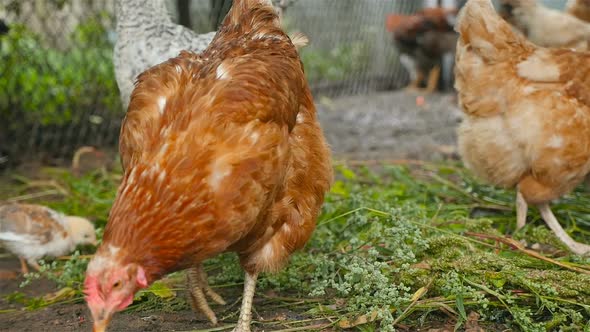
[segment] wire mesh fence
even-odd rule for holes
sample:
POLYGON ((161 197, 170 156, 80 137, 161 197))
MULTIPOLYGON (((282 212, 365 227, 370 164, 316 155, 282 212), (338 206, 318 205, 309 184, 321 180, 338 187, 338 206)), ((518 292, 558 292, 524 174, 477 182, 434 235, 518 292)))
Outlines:
MULTIPOLYGON (((86 145, 115 149, 124 112, 120 103, 112 62, 112 49, 116 38, 114 12, 115 0, 96 1, 90 0, 0 0, 0 17, 11 29, 0 38, 0 167, 13 164, 24 158, 30 157, 48 162, 70 156, 76 148, 86 145)), ((337 96, 369 93, 374 91, 400 88, 407 82, 408 75, 400 64, 397 52, 385 27, 385 16, 389 13, 412 13, 423 6, 423 1, 404 0, 291 0, 285 10, 283 23, 287 32, 301 31, 309 37, 311 44, 300 52, 311 87, 316 96, 337 96)), ((192 28, 198 32, 208 32, 219 19, 215 19, 226 5, 218 3, 230 0, 190 0, 190 16, 178 10, 188 10, 183 2, 168 0, 171 14, 177 21, 190 19, 192 28)), ((448 0, 445 5, 454 4, 455 0, 448 0)))

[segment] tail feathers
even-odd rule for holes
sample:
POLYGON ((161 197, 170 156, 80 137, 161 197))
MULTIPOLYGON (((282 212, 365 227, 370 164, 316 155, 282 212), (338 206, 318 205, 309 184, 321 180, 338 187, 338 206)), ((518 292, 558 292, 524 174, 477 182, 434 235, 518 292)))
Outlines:
POLYGON ((308 45, 309 41, 308 37, 302 33, 300 32, 294 32, 290 37, 293 44, 298 50, 308 45))
POLYGON ((471 49, 484 59, 493 60, 500 60, 511 56, 516 49, 523 49, 534 48, 534 46, 521 35, 514 32, 509 24, 502 19, 496 12, 490 0, 469 0, 460 12, 455 29, 460 35, 460 44, 469 45, 471 49))

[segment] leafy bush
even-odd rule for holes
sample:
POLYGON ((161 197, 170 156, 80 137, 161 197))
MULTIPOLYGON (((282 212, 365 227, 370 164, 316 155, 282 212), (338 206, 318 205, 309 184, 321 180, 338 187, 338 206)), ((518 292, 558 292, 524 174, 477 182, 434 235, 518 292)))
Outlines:
POLYGON ((70 35, 71 47, 63 51, 44 46, 40 38, 29 31, 23 26, 13 25, 8 34, 0 38, 0 116, 8 120, 12 129, 26 128, 33 124, 48 125, 60 125, 79 121, 85 112, 98 108, 119 112, 121 108, 114 73, 112 59, 112 44, 108 41, 106 29, 96 20, 92 20, 81 25, 70 35))
POLYGON ((361 72, 364 66, 368 64, 369 60, 369 51, 365 44, 359 43, 346 44, 340 45, 328 51, 310 48, 304 48, 300 50, 301 59, 305 66, 305 70, 307 78, 310 82, 337 81, 349 78, 353 75, 361 72))

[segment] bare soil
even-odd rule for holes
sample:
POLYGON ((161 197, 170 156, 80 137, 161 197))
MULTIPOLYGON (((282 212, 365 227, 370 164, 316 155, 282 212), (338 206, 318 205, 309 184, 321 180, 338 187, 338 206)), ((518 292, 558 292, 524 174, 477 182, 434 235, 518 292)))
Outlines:
MULTIPOLYGON (((16 291, 23 293, 27 296, 36 297, 44 295, 57 290, 53 282, 46 280, 39 280, 24 288, 18 287, 23 280, 20 274, 20 266, 17 258, 2 258, 0 262, 0 296, 0 310, 17 309, 13 312, 0 314, 1 320, 0 331, 92 331, 92 326, 90 313, 84 302, 55 305, 33 311, 24 310, 20 304, 11 303, 6 300, 6 295, 11 294, 16 291)), ((149 311, 135 311, 118 313, 111 322, 109 330, 113 332, 134 331, 189 331, 213 328, 205 317, 188 309, 173 312, 149 311)), ((239 310, 241 295, 241 287, 227 288, 218 292, 228 301, 228 305, 222 306, 211 303, 212 308, 220 319, 219 327, 228 326, 222 331, 230 331, 236 320, 235 316, 239 310), (222 318, 230 316, 226 321, 222 318)), ((306 315, 292 311, 287 308, 277 309, 263 303, 265 298, 257 297, 255 303, 254 319, 258 321, 273 320, 297 321, 308 318, 306 315)), ((268 331, 268 328, 259 328, 253 323, 253 331, 268 331)), ((183 297, 187 294, 179 292, 178 296, 183 297)), ((322 322, 315 321, 314 326, 322 322)))
POLYGON ((344 97, 335 99, 315 97, 320 121, 325 134, 336 158, 365 160, 370 159, 382 160, 408 158, 408 159, 435 160, 456 156, 456 129, 461 120, 461 113, 454 94, 437 94, 423 95, 419 93, 402 91, 393 91, 361 96, 344 97))

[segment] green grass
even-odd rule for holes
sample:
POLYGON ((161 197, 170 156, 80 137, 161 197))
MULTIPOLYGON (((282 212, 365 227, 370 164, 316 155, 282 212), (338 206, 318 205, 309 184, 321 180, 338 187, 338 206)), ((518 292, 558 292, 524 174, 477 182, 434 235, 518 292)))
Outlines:
MULTIPOLYGON (((356 331, 393 331, 393 326, 415 328, 434 321, 451 322, 458 328, 464 327, 477 312, 483 330, 492 330, 496 326, 517 331, 588 331, 590 325, 590 259, 568 254, 544 224, 535 209, 530 209, 528 225, 522 230, 515 233, 514 192, 483 185, 458 164, 449 163, 441 164, 418 163, 411 165, 348 168, 338 165, 338 178, 327 198, 314 235, 303 251, 294 254, 289 265, 277 275, 264 275, 258 283, 258 306, 285 307, 300 313, 305 319, 287 323, 293 328, 309 325, 320 327, 332 326, 336 329, 353 326, 356 331), (276 296, 264 295, 269 290, 276 290, 276 296), (542 247, 541 253, 529 248, 542 247)), ((100 234, 116 191, 119 174, 102 171, 76 178, 65 170, 51 169, 43 173, 55 182, 47 188, 41 188, 19 176, 0 198, 26 197, 34 191, 53 195, 33 199, 67 213, 89 216, 98 224, 100 234)), ((26 299, 19 293, 11 294, 11 300, 22 303, 32 309, 66 301, 81 301, 80 287, 87 258, 78 254, 67 260, 60 260, 44 265, 46 271, 28 277, 49 276, 68 291, 56 299, 26 299)), ((590 197, 586 187, 581 186, 575 192, 554 203, 552 207, 562 224, 578 241, 590 242, 590 197)), ((188 308, 184 298, 175 292, 184 288, 182 275, 178 273, 138 295, 130 310, 176 310, 188 308)), ((212 284, 240 292, 243 275, 234 254, 225 254, 206 262, 212 284)), ((274 322, 263 323, 264 328, 273 329, 274 322)), ((88 254, 92 251, 85 248, 80 254, 88 254)), ((236 319, 233 314, 224 319, 236 319)))

